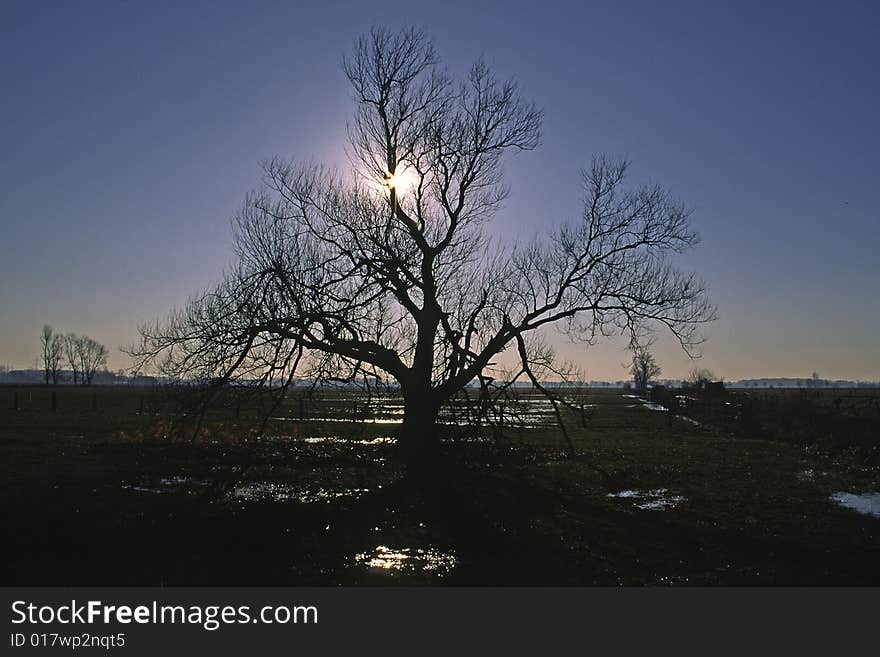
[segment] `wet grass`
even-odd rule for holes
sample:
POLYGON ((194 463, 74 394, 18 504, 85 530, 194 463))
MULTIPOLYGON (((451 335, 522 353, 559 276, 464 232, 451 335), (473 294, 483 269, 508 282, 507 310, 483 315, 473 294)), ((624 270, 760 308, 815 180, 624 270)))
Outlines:
MULTIPOLYGON (((0 413, 0 467, 3 477, 5 584, 174 585, 192 584, 289 585, 381 584, 672 585, 755 584, 880 585, 880 520, 842 507, 829 498, 835 492, 865 493, 880 490, 880 471, 759 438, 737 438, 648 409, 615 391, 589 392, 582 402, 594 405, 586 429, 572 416, 572 437, 581 455, 566 459, 559 429, 545 427, 506 432, 496 441, 445 444, 446 462, 426 491, 405 482, 393 442, 397 425, 276 420, 258 440, 252 435, 256 417, 238 409, 211 417, 201 440, 174 439, 164 419, 129 391, 103 391, 97 402, 86 391, 50 412, 46 398, 6 405, 0 413), (660 508, 639 508, 659 496, 673 502, 660 508)), ((278 416, 296 416, 294 405, 278 416)))

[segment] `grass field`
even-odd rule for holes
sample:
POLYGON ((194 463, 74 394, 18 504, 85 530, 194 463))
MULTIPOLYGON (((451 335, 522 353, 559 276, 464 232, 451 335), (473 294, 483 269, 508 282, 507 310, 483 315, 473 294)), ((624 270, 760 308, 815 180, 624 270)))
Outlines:
POLYGON ((870 465, 880 465, 880 390, 863 388, 845 389, 810 389, 732 390, 719 395, 695 394, 690 392, 660 389, 652 391, 652 398, 691 418, 739 436, 776 440, 835 454, 848 454, 855 460, 870 465))
POLYGON ((880 469, 842 455, 837 458, 791 444, 736 434, 674 418, 615 390, 589 391, 580 399, 591 411, 585 429, 577 416, 569 422, 580 456, 566 459, 560 431, 541 420, 479 441, 447 443, 444 474, 432 492, 417 493, 403 482, 395 445, 399 415, 395 399, 369 405, 338 393, 301 409, 295 397, 280 407, 258 437, 256 411, 233 401, 213 410, 198 440, 175 437, 169 430, 162 399, 145 390, 121 388, 58 388, 53 402, 51 388, 0 388, 0 462, 4 509, 4 584, 137 585, 317 585, 406 583, 533 585, 880 585, 880 519, 837 505, 831 495, 880 491, 880 469))

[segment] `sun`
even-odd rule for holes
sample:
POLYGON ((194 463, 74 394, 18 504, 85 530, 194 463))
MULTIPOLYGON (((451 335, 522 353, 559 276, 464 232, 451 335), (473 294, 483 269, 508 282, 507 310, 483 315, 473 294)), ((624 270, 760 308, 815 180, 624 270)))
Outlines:
POLYGON ((388 189, 393 189, 399 194, 403 192, 413 184, 413 174, 409 169, 398 168, 395 172, 386 174, 384 181, 384 187, 388 189))

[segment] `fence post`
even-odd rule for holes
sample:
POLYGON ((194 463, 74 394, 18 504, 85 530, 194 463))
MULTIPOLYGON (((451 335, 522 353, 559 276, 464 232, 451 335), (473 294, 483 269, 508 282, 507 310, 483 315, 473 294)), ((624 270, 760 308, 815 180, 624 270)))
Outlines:
POLYGON ((144 411, 144 398, 143 394, 140 395, 139 404, 139 414, 143 415, 144 411))
POLYGON ((302 397, 300 397, 298 401, 299 409, 299 420, 301 423, 304 419, 304 401, 302 397))
POLYGON ((586 428, 586 418, 585 407, 583 403, 580 404, 581 426, 582 428, 586 428))

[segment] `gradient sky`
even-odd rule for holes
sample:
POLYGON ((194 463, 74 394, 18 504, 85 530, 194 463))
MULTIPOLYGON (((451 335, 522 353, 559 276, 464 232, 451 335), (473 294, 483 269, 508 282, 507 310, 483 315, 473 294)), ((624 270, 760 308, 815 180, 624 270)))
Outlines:
MULTIPOLYGON (((229 218, 259 179, 259 162, 275 154, 344 164, 344 128, 353 108, 339 58, 373 24, 424 26, 432 35, 447 66, 459 73, 482 54, 501 76, 518 77, 523 92, 545 110, 543 146, 510 162, 507 176, 513 192, 495 225, 499 234, 524 236, 579 213, 579 170, 599 151, 632 158, 633 181, 659 181, 691 205, 702 242, 681 264, 702 274, 720 311, 699 362, 728 379, 768 376, 880 379, 880 257, 880 206, 874 196, 880 189, 880 5, 875 2, 473 2, 234 2, 177 3, 20 2, 5 0, 0 6, 0 365, 33 366, 42 323, 89 335, 111 347, 111 369, 129 364, 115 348, 135 339, 137 322, 158 317, 216 279, 230 258, 229 218)), ((621 379, 627 355, 617 343, 587 349, 562 343, 559 351, 586 366, 589 379, 621 379)), ((694 365, 666 339, 655 348, 666 377, 681 377, 694 365)))

